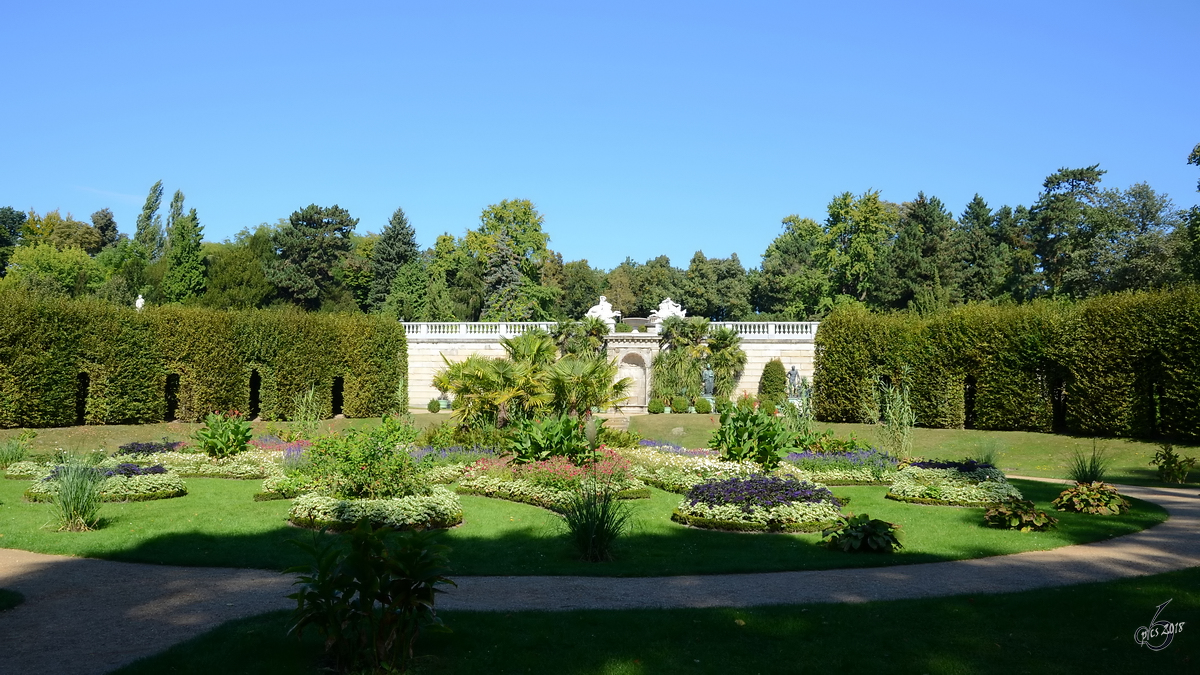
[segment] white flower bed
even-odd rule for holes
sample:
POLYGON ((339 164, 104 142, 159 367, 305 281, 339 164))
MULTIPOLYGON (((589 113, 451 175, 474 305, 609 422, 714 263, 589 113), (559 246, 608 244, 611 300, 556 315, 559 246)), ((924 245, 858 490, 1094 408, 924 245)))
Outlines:
POLYGON ((254 449, 250 449, 228 458, 219 459, 210 457, 206 454, 173 452, 129 456, 144 462, 160 463, 165 467, 186 477, 204 477, 242 479, 261 479, 284 473, 279 461, 281 453, 254 449))
POLYGON ((5 477, 12 479, 25 479, 42 478, 50 474, 55 464, 50 463, 29 461, 20 461, 9 465, 5 471, 5 477))
MULTIPOLYGON (((100 486, 100 500, 105 501, 138 501, 169 498, 186 495, 187 489, 181 477, 169 472, 162 474, 152 474, 133 476, 112 476, 104 479, 100 486)), ((27 498, 37 501, 47 501, 57 494, 59 486, 58 481, 47 481, 38 477, 25 492, 27 498)))
POLYGON ((700 483, 736 477, 744 477, 763 473, 761 466, 751 461, 737 462, 724 461, 714 457, 692 457, 646 448, 619 450, 633 464, 632 475, 647 483, 671 492, 683 493, 700 483))
POLYGON ((772 525, 811 523, 828 523, 836 520, 841 515, 838 506, 829 502, 807 503, 798 502, 786 505, 767 508, 761 507, 751 507, 748 512, 740 506, 727 504, 721 505, 712 505, 701 503, 693 505, 685 498, 679 505, 676 510, 684 515, 718 521, 737 522, 760 526, 765 529, 772 525))
POLYGON ((977 505, 998 503, 1010 498, 1022 499, 1021 493, 1008 482, 1002 471, 992 468, 963 472, 953 468, 922 468, 914 466, 907 466, 899 471, 889 491, 889 497, 907 501, 954 505, 977 505))
POLYGON ((435 484, 442 484, 451 483, 459 479, 463 474, 466 468, 466 464, 461 463, 442 466, 435 466, 428 469, 423 474, 428 483, 435 484))
POLYGON ((410 529, 416 527, 449 527, 462 522, 462 507, 457 495, 444 487, 434 486, 428 495, 380 499, 346 500, 319 494, 304 494, 293 500, 288 519, 299 525, 310 526, 350 526, 365 517, 377 525, 385 525, 401 529, 410 529))

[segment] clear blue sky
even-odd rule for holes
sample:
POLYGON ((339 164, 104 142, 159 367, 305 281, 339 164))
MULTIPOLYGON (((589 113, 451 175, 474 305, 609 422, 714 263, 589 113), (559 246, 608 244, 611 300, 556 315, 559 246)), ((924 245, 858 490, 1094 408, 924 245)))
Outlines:
POLYGON ((722 257, 734 252, 753 267, 790 212, 821 219, 833 194, 878 189, 890 201, 911 200, 919 190, 941 197, 956 215, 976 191, 994 206, 1033 202, 1044 177, 1063 166, 1102 165, 1108 187, 1146 181, 1184 206, 1196 203, 1198 170, 1184 161, 1200 137, 1200 1, 1175 2, 703 3, 212 2, 184 3, 7 2, 2 5, 0 206, 69 211, 82 220, 98 208, 111 207, 123 232, 131 232, 147 190, 157 179, 184 191, 213 241, 312 203, 342 205, 360 220, 359 231, 379 231, 397 205, 406 210, 422 245, 477 225, 481 208, 505 198, 530 198, 544 214, 552 248, 608 269, 630 255, 639 262, 663 253, 684 267, 695 250, 722 257))

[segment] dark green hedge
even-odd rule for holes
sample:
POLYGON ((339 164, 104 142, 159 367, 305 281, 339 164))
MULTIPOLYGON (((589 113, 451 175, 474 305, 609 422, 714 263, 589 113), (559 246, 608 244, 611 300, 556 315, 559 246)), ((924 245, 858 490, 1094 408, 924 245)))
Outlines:
POLYGON ((335 378, 342 378, 341 412, 349 417, 371 417, 398 410, 397 390, 407 378, 406 343, 402 327, 395 321, 357 314, 310 314, 297 311, 224 311, 174 306, 136 310, 95 300, 36 299, 12 292, 0 293, 0 405, 0 427, 74 425, 81 411, 88 424, 161 422, 168 414, 167 385, 177 386, 174 418, 197 422, 210 410, 251 410, 251 376, 258 381, 258 415, 271 421, 291 418, 294 396, 312 387, 326 416, 332 415, 335 378))
POLYGON ((853 308, 837 310, 820 325, 816 338, 815 411, 824 421, 859 421, 875 374, 894 380, 908 377, 919 425, 943 428, 968 427, 1003 430, 1061 431, 1094 435, 1196 438, 1200 433, 1200 290, 1186 288, 1172 291, 1110 295, 1074 304, 1041 302, 1024 305, 971 305, 922 319, 908 314, 880 315, 853 308))

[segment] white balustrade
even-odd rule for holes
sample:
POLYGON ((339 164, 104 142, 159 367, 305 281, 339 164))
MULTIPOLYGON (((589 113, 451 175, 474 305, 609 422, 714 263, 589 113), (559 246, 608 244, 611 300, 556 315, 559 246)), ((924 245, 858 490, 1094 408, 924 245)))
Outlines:
MULTIPOLYGON (((556 322, 402 322, 409 339, 428 341, 442 339, 451 339, 455 336, 473 341, 484 340, 497 340, 504 337, 510 338, 534 330, 549 331, 556 326, 556 322)), ((756 341, 778 339, 812 341, 820 322, 772 322, 711 322, 711 328, 730 328, 745 340, 756 341)))

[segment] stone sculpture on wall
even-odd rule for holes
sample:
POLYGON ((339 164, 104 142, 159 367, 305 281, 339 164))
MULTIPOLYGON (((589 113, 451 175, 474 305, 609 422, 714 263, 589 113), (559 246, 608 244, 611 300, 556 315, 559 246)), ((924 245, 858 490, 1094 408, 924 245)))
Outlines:
POLYGON ((611 303, 608 302, 606 296, 601 295, 598 304, 590 308, 584 316, 589 317, 599 318, 607 324, 610 333, 614 332, 616 321, 622 314, 618 311, 613 310, 611 303))

